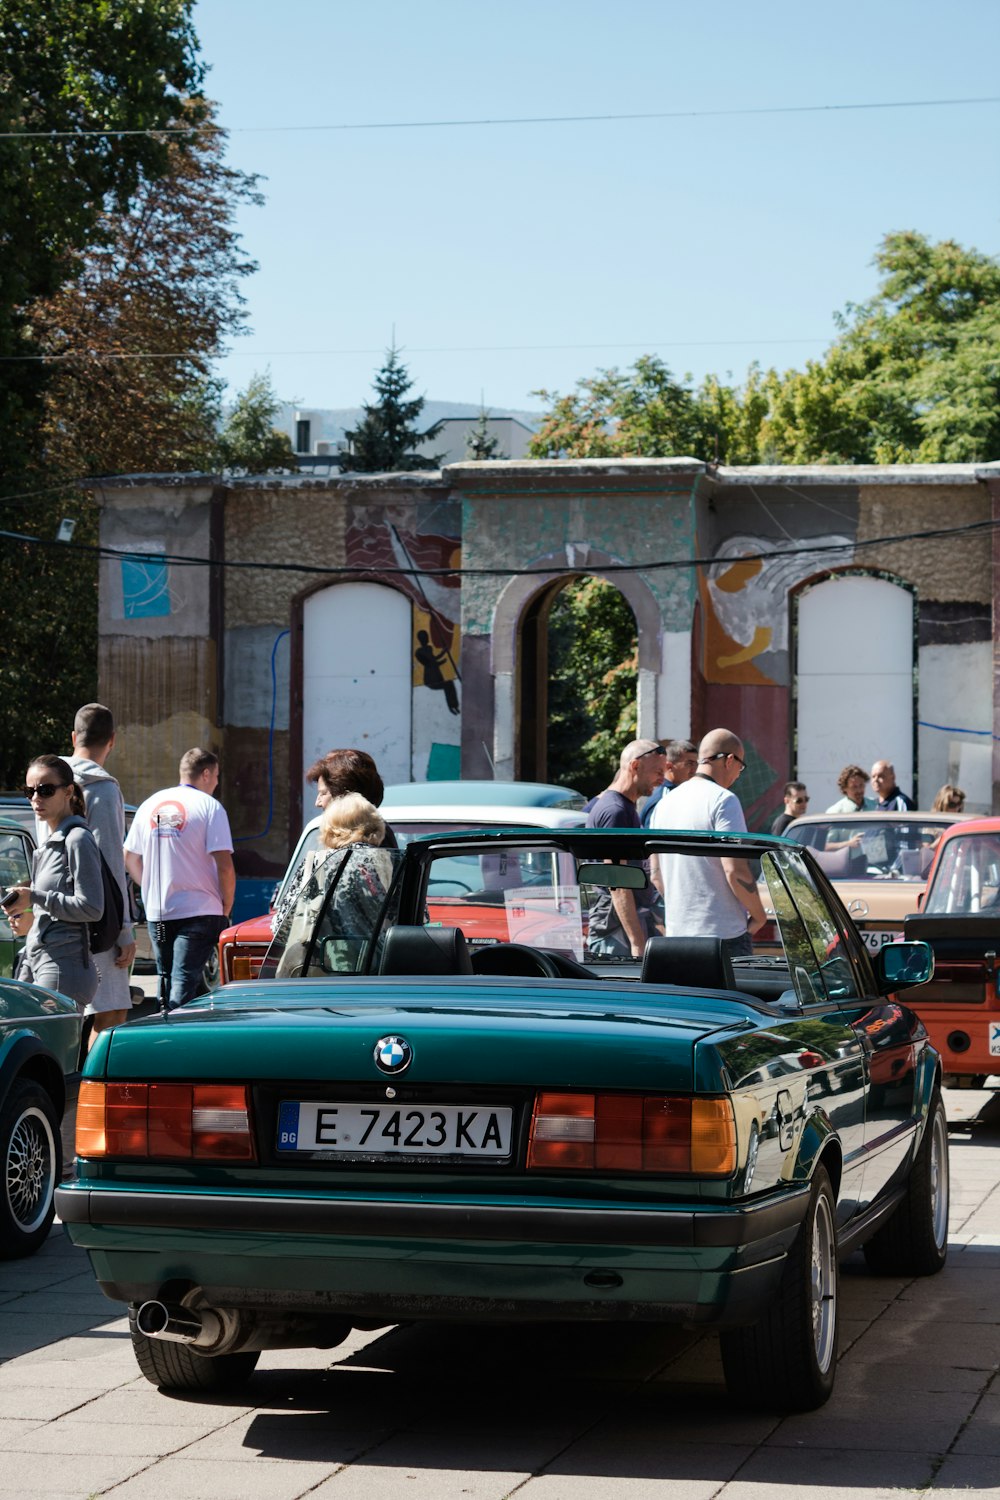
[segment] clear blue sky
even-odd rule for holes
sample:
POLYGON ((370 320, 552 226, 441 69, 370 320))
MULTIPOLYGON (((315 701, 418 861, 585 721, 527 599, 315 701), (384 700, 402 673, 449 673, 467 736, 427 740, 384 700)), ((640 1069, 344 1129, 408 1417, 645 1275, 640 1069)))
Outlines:
POLYGON ((1000 2, 991 0, 841 0, 833 6, 786 0, 681 4, 666 0, 507 0, 489 7, 478 0, 352 0, 199 0, 194 17, 233 165, 265 175, 266 206, 241 216, 244 245, 261 267, 245 284, 252 331, 219 366, 233 393, 268 365, 279 396, 312 407, 345 407, 363 400, 393 327, 419 391, 436 399, 536 408, 535 388, 569 390, 578 378, 655 351, 678 372, 743 374, 751 360, 785 369, 821 354, 834 332, 832 312, 874 290, 873 252, 885 231, 907 228, 1000 252, 1000 105, 657 120, 337 132, 287 127, 502 117, 761 108, 999 95, 1000 2))

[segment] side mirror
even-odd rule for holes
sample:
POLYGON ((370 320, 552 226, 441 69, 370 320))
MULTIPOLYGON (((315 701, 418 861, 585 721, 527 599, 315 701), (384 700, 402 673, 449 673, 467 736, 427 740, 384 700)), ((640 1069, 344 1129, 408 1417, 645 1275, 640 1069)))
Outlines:
POLYGON ((886 994, 925 983, 934 976, 934 955, 929 943, 920 941, 884 944, 875 957, 874 966, 879 993, 886 994))

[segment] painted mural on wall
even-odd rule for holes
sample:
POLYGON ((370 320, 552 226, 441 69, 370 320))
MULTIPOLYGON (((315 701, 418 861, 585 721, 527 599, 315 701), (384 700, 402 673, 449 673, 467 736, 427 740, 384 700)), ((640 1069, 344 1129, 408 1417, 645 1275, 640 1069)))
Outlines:
POLYGON ((701 574, 699 583, 704 613, 704 675, 708 682, 750 685, 789 685, 789 595, 792 589, 823 567, 849 565, 854 559, 853 539, 843 534, 777 539, 738 533, 726 539, 715 552, 712 563, 701 574), (814 548, 841 547, 835 554, 817 554, 814 548))
POLYGON ((414 779, 450 779, 460 774, 461 678, 460 657, 461 580, 457 573, 440 572, 461 567, 460 514, 457 507, 436 503, 425 506, 353 507, 345 534, 346 560, 351 566, 364 567, 372 580, 387 583, 409 596, 412 604, 412 775, 414 779))

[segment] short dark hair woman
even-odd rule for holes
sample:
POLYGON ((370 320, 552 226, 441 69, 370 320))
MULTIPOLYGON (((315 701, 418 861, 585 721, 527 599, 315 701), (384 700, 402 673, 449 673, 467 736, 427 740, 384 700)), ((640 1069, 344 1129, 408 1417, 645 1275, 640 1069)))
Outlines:
MULTIPOLYGON (((334 798, 357 792, 376 808, 381 804, 384 794, 384 784, 373 759, 365 750, 351 749, 333 749, 312 765, 306 772, 306 780, 317 785, 316 806, 322 812, 334 798)), ((391 828, 386 824, 383 847, 398 848, 397 841, 391 828)))

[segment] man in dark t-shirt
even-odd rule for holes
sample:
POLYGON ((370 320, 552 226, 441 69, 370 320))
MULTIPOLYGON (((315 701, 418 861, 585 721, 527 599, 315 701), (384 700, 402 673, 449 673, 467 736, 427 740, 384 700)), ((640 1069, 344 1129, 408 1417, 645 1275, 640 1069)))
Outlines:
MULTIPOLYGON (((626 745, 621 753, 619 771, 610 787, 595 800, 588 811, 587 824, 588 828, 641 827, 636 804, 639 798, 649 795, 664 780, 664 748, 652 739, 637 739, 626 745)), ((588 942, 591 953, 599 956, 642 957, 647 935, 647 911, 657 896, 651 885, 647 892, 636 893, 628 889, 603 890, 590 912, 588 942)))

